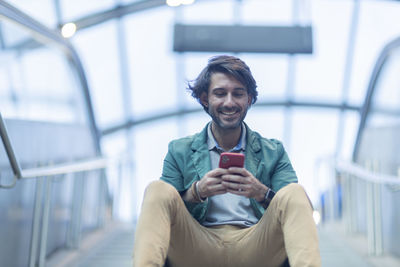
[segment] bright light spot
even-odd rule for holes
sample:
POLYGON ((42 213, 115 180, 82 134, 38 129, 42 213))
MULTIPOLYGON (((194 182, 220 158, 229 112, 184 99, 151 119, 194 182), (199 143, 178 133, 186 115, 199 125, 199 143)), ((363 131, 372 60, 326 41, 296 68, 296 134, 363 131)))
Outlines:
POLYGON ((196 1, 194 0, 181 0, 181 3, 185 5, 189 5, 194 3, 196 1))
POLYGON ((166 0, 166 4, 169 6, 174 7, 179 6, 181 4, 181 0, 166 0))
POLYGON ((77 28, 75 24, 73 23, 68 23, 64 25, 63 26, 61 30, 61 33, 64 38, 68 38, 72 37, 75 33, 77 28))
POLYGON ((319 212, 315 210, 313 212, 313 218, 316 225, 320 225, 319 224, 321 220, 321 216, 319 212))

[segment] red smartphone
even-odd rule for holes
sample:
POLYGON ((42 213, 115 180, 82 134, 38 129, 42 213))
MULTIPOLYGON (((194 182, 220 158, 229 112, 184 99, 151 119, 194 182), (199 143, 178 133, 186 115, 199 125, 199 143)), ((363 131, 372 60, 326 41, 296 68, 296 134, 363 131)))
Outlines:
POLYGON ((237 167, 243 168, 244 166, 244 161, 245 157, 244 154, 238 153, 227 152, 223 152, 220 156, 219 167, 222 168, 237 167))

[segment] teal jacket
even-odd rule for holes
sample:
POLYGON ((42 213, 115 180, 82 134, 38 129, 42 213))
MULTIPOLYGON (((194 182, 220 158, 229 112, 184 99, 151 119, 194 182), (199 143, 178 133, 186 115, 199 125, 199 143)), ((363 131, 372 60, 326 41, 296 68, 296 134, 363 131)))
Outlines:
MULTIPOLYGON (((192 183, 201 179, 205 174, 211 170, 211 165, 207 141, 207 125, 200 133, 176 140, 171 141, 169 145, 168 152, 164 160, 162 175, 160 179, 174 186, 181 194, 191 187, 192 183)), ((280 189, 288 184, 297 182, 297 177, 288 157, 281 142, 273 139, 266 139, 256 132, 252 131, 245 125, 247 131, 245 157, 245 163, 246 169, 265 185, 276 192, 280 189)), ((209 204, 207 200, 205 202, 199 203, 184 202, 187 208, 194 218, 200 222, 204 221, 209 204)), ((265 210, 262 205, 254 199, 249 199, 257 217, 261 218, 265 210)))

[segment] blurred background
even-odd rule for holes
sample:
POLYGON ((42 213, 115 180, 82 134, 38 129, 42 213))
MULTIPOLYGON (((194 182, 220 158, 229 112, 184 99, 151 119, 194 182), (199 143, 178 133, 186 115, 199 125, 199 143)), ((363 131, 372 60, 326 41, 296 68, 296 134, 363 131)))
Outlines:
POLYGON ((0 266, 112 266, 130 266, 134 227, 146 185, 160 176, 169 141, 200 131, 210 119, 186 90, 187 82, 196 78, 211 56, 225 54, 237 55, 248 64, 258 84, 259 99, 247 114, 246 123, 265 137, 278 139, 283 142, 301 183, 309 194, 315 209, 315 221, 319 225, 323 266, 400 266, 400 210, 397 204, 400 197, 400 2, 384 0, 127 0, 18 0, 0 1, 0 130, 3 143, 0 147, 0 266), (111 251, 111 245, 117 253, 97 261, 98 251, 111 251))

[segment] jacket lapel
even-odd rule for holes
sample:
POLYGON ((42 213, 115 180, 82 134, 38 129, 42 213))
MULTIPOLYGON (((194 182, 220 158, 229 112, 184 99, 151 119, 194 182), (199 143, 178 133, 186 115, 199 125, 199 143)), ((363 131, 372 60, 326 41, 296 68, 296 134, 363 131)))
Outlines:
POLYGON ((249 127, 245 124, 247 134, 246 145, 246 156, 245 163, 246 169, 250 172, 256 177, 260 177, 261 173, 259 173, 262 169, 262 164, 261 158, 262 156, 260 152, 261 148, 260 142, 257 137, 255 133, 249 129, 249 127))
POLYGON ((207 131, 208 123, 205 128, 199 133, 195 135, 191 148, 192 149, 192 153, 191 157, 192 161, 200 179, 209 171, 211 170, 211 166, 210 159, 207 142, 207 131))

